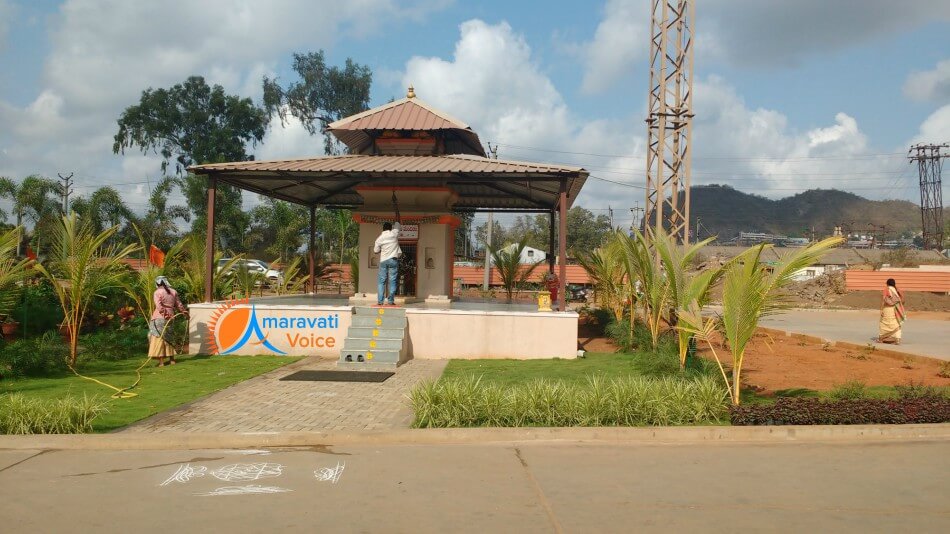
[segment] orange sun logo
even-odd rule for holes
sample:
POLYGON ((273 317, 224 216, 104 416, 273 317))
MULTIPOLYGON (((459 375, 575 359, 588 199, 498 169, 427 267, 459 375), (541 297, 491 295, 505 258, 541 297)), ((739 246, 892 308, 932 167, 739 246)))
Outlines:
POLYGON ((245 308, 236 306, 249 304, 248 298, 230 300, 221 305, 212 314, 208 327, 207 343, 211 354, 227 354, 235 352, 250 342, 253 345, 261 345, 279 354, 286 354, 272 345, 258 323, 255 307, 245 308), (249 341, 252 335, 256 337, 258 341, 254 342, 249 341))

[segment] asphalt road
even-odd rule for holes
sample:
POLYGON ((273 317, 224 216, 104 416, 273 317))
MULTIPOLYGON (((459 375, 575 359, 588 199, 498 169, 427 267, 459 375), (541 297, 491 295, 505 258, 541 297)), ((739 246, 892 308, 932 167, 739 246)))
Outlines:
POLYGON ((950 360, 950 321, 934 319, 919 319, 912 316, 904 323, 902 330, 902 344, 898 346, 875 343, 871 340, 878 335, 879 312, 875 310, 791 310, 765 318, 759 323, 763 326, 820 337, 827 340, 844 341, 864 345, 871 343, 878 347, 894 351, 946 360, 950 360))
POLYGON ((897 532, 950 532, 950 441, 898 442, 823 444, 819 443, 663 445, 579 444, 532 442, 517 444, 340 446, 268 451, 199 450, 189 451, 0 451, 0 497, 3 532, 416 532, 897 532))

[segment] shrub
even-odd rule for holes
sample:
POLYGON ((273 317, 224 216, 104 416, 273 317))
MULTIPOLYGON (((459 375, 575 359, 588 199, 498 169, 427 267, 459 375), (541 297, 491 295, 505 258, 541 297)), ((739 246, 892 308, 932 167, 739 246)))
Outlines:
POLYGON ((906 385, 899 385, 894 387, 899 399, 938 399, 950 396, 950 389, 943 389, 932 386, 911 383, 906 385))
POLYGON ((39 338, 20 340, 8 343, 0 342, 0 378, 16 378, 26 376, 40 376, 50 374, 65 369, 65 363, 69 348, 57 333, 48 332, 39 338))
POLYGON ((55 331, 63 319, 63 313, 50 282, 44 279, 35 284, 27 285, 24 289, 22 299, 18 306, 14 309, 12 315, 20 324, 20 332, 23 337, 32 337, 41 335, 49 331, 55 331))
POLYGON ((0 434, 50 434, 83 433, 92 431, 92 423, 98 416, 107 411, 106 401, 96 397, 69 397, 53 400, 30 399, 20 394, 13 394, 0 397, 0 434))
POLYGON ((759 404, 730 407, 730 418, 733 425, 808 425, 887 424, 936 423, 950 422, 950 399, 941 396, 926 398, 868 399, 827 401, 811 398, 779 398, 773 405, 759 404))
POLYGON ((585 384, 541 379, 507 387, 484 381, 479 377, 470 376, 461 378, 422 383, 411 390, 409 397, 415 416, 413 426, 418 428, 556 426, 633 426, 714 424, 725 421, 727 392, 713 376, 691 379, 629 377, 608 379, 602 376, 591 376, 585 384))
MULTIPOLYGON (((634 327, 631 335, 629 319, 622 320, 609 322, 605 330, 606 334, 619 346, 622 352, 649 351, 658 354, 677 354, 677 342, 675 337, 670 331, 659 335, 656 350, 653 349, 652 335, 648 326, 638 320, 634 322, 634 327)), ((679 366, 677 355, 677 366, 679 366)))
MULTIPOLYGON (((148 330, 143 320, 135 318, 130 326, 121 330, 102 329, 80 336, 81 360, 101 360, 114 361, 132 358, 144 357, 147 353, 148 347, 148 330)), ((170 328, 174 328, 174 322, 170 328)))
POLYGON ((865 384, 859 381, 852 380, 843 384, 837 385, 830 391, 830 397, 835 400, 850 400, 866 398, 868 394, 867 388, 865 384))

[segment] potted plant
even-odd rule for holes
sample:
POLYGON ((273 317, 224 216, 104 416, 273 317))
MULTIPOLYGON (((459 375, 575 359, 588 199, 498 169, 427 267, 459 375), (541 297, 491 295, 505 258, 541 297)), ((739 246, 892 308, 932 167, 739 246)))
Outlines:
POLYGON ((0 324, 0 328, 2 328, 2 333, 4 337, 9 340, 13 339, 17 332, 19 327, 19 323, 11 316, 6 316, 0 324))

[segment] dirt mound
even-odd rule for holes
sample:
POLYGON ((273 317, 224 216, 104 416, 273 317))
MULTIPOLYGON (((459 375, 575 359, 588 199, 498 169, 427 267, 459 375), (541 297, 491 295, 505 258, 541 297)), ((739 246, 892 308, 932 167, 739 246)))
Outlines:
POLYGON ((829 273, 804 281, 793 284, 789 287, 789 292, 794 295, 797 301, 801 304, 807 304, 819 306, 826 306, 846 293, 844 273, 839 271, 829 273))
MULTIPOLYGON (((846 291, 845 286, 845 272, 839 271, 822 275, 809 280, 792 284, 788 290, 796 305, 803 307, 824 307, 854 309, 878 309, 881 304, 881 291, 846 291)), ((905 297, 905 305, 909 313, 923 311, 950 312, 950 296, 944 294, 920 292, 906 292, 905 297)))
MULTIPOLYGON (((929 311, 946 312, 950 311, 950 295, 922 292, 906 292, 905 297, 905 307, 909 314, 921 311, 929 311)), ((875 291, 852 291, 832 301, 832 306, 856 309, 878 309, 881 304, 881 292, 875 291)))

